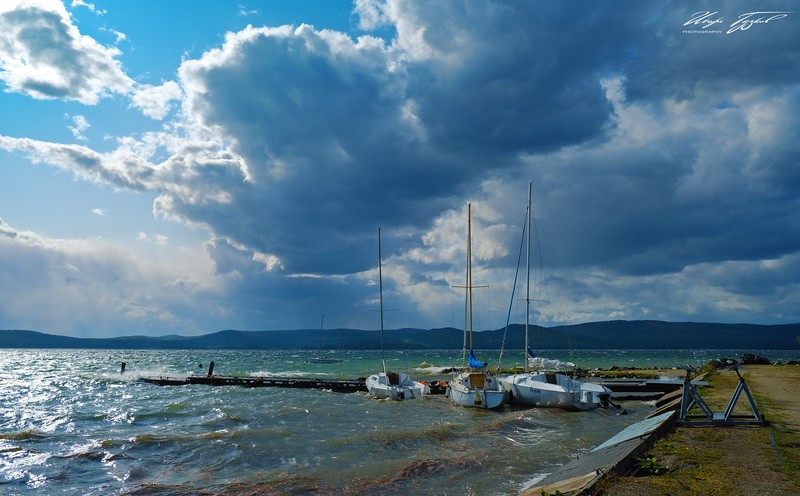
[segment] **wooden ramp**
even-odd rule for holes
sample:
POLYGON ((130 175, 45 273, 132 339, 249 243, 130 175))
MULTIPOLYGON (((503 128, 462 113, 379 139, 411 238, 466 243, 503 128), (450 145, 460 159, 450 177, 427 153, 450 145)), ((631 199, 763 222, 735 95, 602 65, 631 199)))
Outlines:
POLYGON ((623 474, 628 471, 635 457, 651 447, 654 441, 664 435, 674 424, 677 412, 671 411, 631 425, 590 452, 570 462, 521 493, 525 496, 540 496, 544 494, 579 494, 588 489, 607 473, 612 472, 623 474))

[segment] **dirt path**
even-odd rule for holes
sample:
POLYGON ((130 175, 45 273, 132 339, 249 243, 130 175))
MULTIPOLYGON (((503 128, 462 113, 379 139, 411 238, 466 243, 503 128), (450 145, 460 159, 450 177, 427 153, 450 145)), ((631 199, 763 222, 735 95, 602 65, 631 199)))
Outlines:
POLYGON ((757 403, 764 403, 764 407, 770 414, 768 419, 777 425, 783 425, 785 428, 800 431, 800 366, 762 366, 745 366, 741 369, 750 388, 757 399, 757 403))
MULTIPOLYGON (((800 366, 767 366, 743 366, 740 370, 755 398, 756 404, 769 423, 768 427, 680 427, 656 444, 648 454, 640 459, 640 469, 635 476, 612 476, 595 487, 594 494, 613 496, 689 495, 702 494, 706 496, 750 495, 757 494, 786 496, 800 494, 800 395, 800 366), (643 475, 648 469, 658 475, 643 475)), ((715 412, 724 410, 738 382, 736 372, 726 371, 717 373, 708 379, 713 387, 705 388, 701 394, 715 412)), ((743 394, 737 403, 736 413, 750 413, 750 407, 743 394)))

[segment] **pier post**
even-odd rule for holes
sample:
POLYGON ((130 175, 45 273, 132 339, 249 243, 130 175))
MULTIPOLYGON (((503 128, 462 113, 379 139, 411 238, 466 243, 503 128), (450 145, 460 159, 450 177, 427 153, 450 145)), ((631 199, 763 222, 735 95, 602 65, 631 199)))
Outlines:
POLYGON ((213 375, 214 365, 215 365, 214 361, 211 361, 209 365, 208 372, 208 377, 210 377, 213 375))
POLYGON ((121 362, 120 375, 121 373, 121 375, 125 373, 126 365, 126 363, 125 362, 121 362))

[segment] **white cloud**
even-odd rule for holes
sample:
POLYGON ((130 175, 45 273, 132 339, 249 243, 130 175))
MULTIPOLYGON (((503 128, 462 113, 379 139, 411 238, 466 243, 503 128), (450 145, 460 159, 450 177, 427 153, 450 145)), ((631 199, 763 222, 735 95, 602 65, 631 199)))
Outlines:
POLYGON ((43 0, 31 1, 12 0, 3 2, 0 12, 0 77, 7 84, 10 91, 22 93, 38 99, 56 99, 73 100, 89 105, 94 105, 102 98, 115 94, 129 94, 134 83, 124 72, 117 58, 121 53, 114 47, 104 47, 92 38, 81 34, 61 2, 43 0))
POLYGON ((67 127, 76 139, 82 141, 88 140, 84 133, 92 126, 83 115, 76 115, 72 117, 74 125, 67 127))
POLYGON ((204 310, 218 295, 226 281, 212 278, 209 260, 202 250, 193 251, 184 249, 138 252, 117 244, 107 242, 46 238, 29 231, 19 231, 0 219, 0 314, 6 327, 29 328, 53 332, 86 333, 108 336, 140 330, 156 330, 176 329, 193 332, 206 331, 208 313, 204 310))
POLYGON ((173 102, 180 100, 182 95, 181 89, 179 85, 173 81, 168 81, 159 86, 145 85, 137 85, 131 97, 134 106, 142 111, 143 114, 154 119, 159 120, 164 119, 172 107, 173 102))
POLYGON ((246 9, 243 5, 239 5, 238 8, 239 8, 238 15, 241 16, 246 16, 255 15, 259 13, 259 9, 246 9))
POLYGON ((280 270, 284 268, 281 263, 279 258, 273 255, 266 254, 258 252, 253 252, 253 260, 257 262, 262 263, 267 271, 280 270))
POLYGON ((150 242, 156 245, 163 246, 167 246, 169 238, 165 235, 159 234, 148 235, 147 233, 143 232, 139 232, 136 239, 140 241, 150 242))
POLYGON ((72 0, 71 5, 73 8, 78 7, 85 7, 98 15, 103 15, 107 14, 107 10, 101 10, 96 8, 95 4, 86 2, 82 0, 72 0))

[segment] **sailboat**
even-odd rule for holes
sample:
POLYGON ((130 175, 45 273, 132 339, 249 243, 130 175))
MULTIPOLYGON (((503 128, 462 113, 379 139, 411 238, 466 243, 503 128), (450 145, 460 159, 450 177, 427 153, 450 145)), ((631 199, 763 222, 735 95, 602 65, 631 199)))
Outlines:
POLYGON ((508 393, 511 402, 529 406, 542 407, 554 407, 573 410, 592 410, 606 403, 611 393, 609 389, 599 384, 579 381, 556 371, 563 367, 576 367, 573 363, 539 357, 535 356, 529 345, 530 283, 531 235, 532 228, 531 213, 532 183, 529 183, 526 225, 527 229, 527 254, 525 342, 526 357, 524 374, 512 374, 501 378, 501 384, 508 393), (531 372, 532 367, 537 370, 531 372))
POLYGON ((379 283, 380 321, 381 353, 382 372, 370 375, 366 380, 366 386, 370 395, 380 398, 399 400, 419 398, 430 393, 430 387, 425 383, 414 381, 408 373, 387 372, 384 355, 384 342, 383 335, 384 331, 382 285, 382 264, 380 228, 378 228, 379 283))
POLYGON ((448 384, 445 395, 455 404, 460 406, 492 409, 502 407, 506 399, 506 391, 501 387, 497 377, 487 370, 487 363, 479 361, 474 354, 472 335, 473 331, 472 324, 472 288, 471 239, 471 204, 468 204, 467 243, 467 279, 465 287, 466 297, 464 354, 466 357, 466 333, 469 332, 469 342, 468 369, 456 374, 448 384))
POLYGON ((324 318, 324 313, 321 318, 320 331, 320 336, 319 345, 316 357, 306 359, 306 362, 311 363, 325 363, 323 364, 332 363, 340 363, 343 361, 340 359, 332 358, 322 355, 322 338, 324 318))

